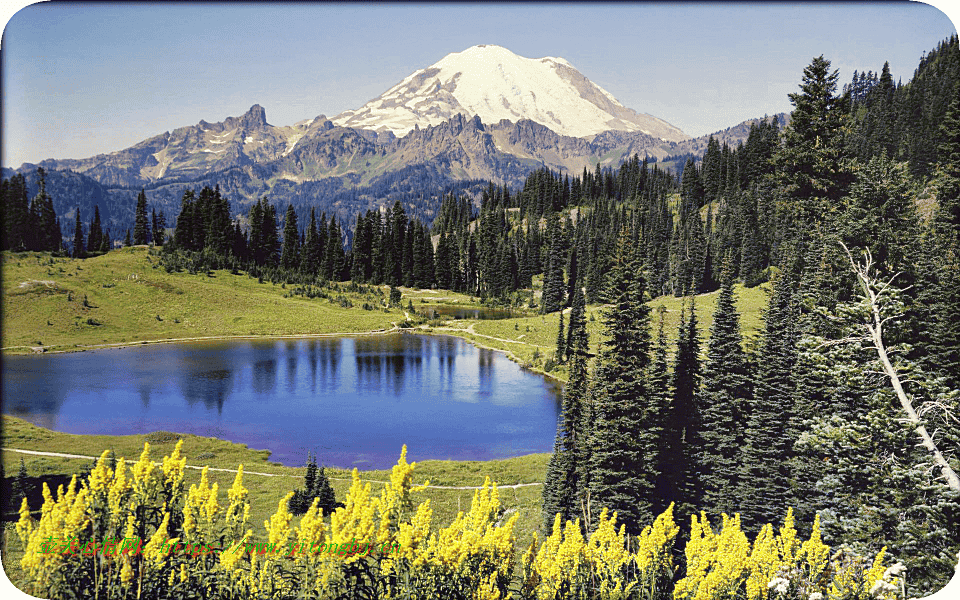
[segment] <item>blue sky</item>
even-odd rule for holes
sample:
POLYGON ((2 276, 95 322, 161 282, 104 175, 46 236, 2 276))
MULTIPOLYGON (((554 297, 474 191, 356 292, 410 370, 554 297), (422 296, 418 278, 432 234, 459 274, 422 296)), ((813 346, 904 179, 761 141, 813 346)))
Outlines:
POLYGON ((796 90, 804 67, 822 53, 848 82, 854 70, 878 70, 889 60, 895 78, 910 79, 923 53, 957 30, 939 9, 915 2, 829 4, 691 4, 405 4, 215 3, 48 3, 28 6, 12 16, 4 31, 2 45, 3 166, 15 166, 48 158, 80 158, 123 149, 151 136, 204 119, 211 122, 241 114, 256 102, 264 106, 270 124, 286 125, 322 114, 330 117, 371 100, 415 70, 476 44, 499 44, 524 57, 560 56, 628 107, 660 117, 694 136, 714 132, 753 117, 791 110, 787 94, 796 90))

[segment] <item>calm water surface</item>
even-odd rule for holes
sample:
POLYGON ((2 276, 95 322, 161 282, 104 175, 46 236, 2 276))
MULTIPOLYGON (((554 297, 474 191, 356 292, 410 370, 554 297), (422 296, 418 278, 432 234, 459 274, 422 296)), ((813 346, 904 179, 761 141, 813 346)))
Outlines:
POLYGON ((3 358, 3 412, 58 431, 82 434, 130 434, 163 430, 217 437, 272 451, 272 459, 292 466, 302 465, 309 450, 327 465, 385 468, 395 463, 403 444, 408 444, 408 459, 489 459, 552 451, 559 410, 558 388, 541 377, 525 371, 498 352, 480 349, 456 337, 397 334, 383 336, 264 341, 228 341, 147 346, 58 355, 3 358))

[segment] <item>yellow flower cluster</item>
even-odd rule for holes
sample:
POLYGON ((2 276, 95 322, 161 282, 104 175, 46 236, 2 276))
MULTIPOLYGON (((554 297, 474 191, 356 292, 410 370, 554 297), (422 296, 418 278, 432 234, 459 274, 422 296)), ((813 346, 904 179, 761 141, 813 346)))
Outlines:
POLYGON ((892 600, 903 568, 901 564, 885 569, 883 563, 885 549, 878 554, 871 567, 866 570, 864 558, 840 552, 829 558, 830 548, 822 542, 818 515, 815 519, 810 538, 801 544, 797 538, 792 509, 789 509, 777 537, 769 523, 763 527, 751 546, 741 529, 739 515, 732 518, 722 514, 723 522, 719 535, 713 532, 704 514, 692 517, 691 537, 686 547, 686 576, 676 583, 673 594, 675 600, 717 600, 745 595, 748 600, 764 600, 793 597, 833 600, 866 600, 873 598, 892 600))
MULTIPOLYGON (((487 480, 474 494, 469 511, 461 512, 446 526, 435 525, 429 499, 416 506, 411 498, 415 463, 407 464, 405 447, 387 483, 377 496, 355 471, 343 506, 325 516, 316 500, 296 524, 289 510, 290 493, 278 502, 277 511, 263 524, 271 551, 248 551, 255 532, 248 528, 250 508, 241 465, 227 495, 227 506, 220 505, 217 483, 210 483, 207 468, 185 492, 182 442, 158 465, 150 460, 149 445, 129 470, 121 458, 114 469, 104 452, 85 482, 75 478, 55 495, 44 485, 40 520, 35 522, 25 499, 16 528, 25 550, 21 565, 35 595, 45 597, 159 598, 167 597, 348 599, 359 596, 385 598, 450 598, 543 600, 582 598, 653 600, 672 593, 667 586, 674 576, 673 545, 679 530, 673 519, 672 505, 632 540, 605 509, 587 536, 578 521, 562 523, 558 515, 550 536, 541 543, 535 538, 516 565, 514 528, 520 514, 504 515, 496 485, 487 480), (98 553, 66 552, 65 548, 90 539, 125 538, 137 543, 98 553), (323 548, 343 548, 361 541, 359 552, 328 552, 323 548), (233 546, 208 555, 198 548, 217 548, 239 539, 233 546), (172 551, 181 544, 194 551, 172 551)), ((807 542, 799 542, 790 510, 778 534, 767 524, 751 544, 741 530, 739 516, 724 516, 719 532, 714 532, 705 514, 692 517, 684 575, 672 590, 674 600, 711 600, 725 598, 776 600, 789 591, 791 597, 893 600, 903 568, 900 564, 884 568, 884 550, 871 563, 842 551, 832 556, 820 537, 819 517, 807 542)))
POLYGON ((624 526, 616 527, 617 514, 610 516, 604 508, 589 539, 584 538, 579 520, 561 525, 559 513, 555 518, 551 535, 537 548, 536 540, 522 559, 524 581, 521 586, 524 594, 543 600, 557 598, 591 598, 614 599, 633 597, 636 590, 649 598, 656 597, 658 587, 672 576, 672 543, 679 530, 673 520, 673 504, 635 539, 636 552, 630 551, 624 526))

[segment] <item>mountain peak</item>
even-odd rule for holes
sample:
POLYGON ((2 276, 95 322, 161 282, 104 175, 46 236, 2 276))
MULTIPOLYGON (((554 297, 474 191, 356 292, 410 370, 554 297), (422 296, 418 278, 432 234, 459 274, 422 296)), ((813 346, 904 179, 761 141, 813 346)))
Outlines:
POLYGON ((243 126, 250 127, 262 127, 267 125, 265 110, 260 104, 254 104, 244 115, 240 117, 240 121, 243 126))
POLYGON ((669 141, 681 141, 689 137, 677 128, 655 117, 640 114, 623 106, 610 94, 590 81, 564 59, 555 57, 533 59, 522 57, 501 46, 483 44, 449 54, 429 67, 414 72, 382 95, 356 110, 346 111, 332 119, 337 125, 391 132, 401 137, 417 127, 422 128, 443 123, 455 115, 479 116, 484 123, 496 123, 504 119, 514 122, 524 119, 535 121, 560 134, 575 137, 594 135, 607 130, 639 131, 669 141))

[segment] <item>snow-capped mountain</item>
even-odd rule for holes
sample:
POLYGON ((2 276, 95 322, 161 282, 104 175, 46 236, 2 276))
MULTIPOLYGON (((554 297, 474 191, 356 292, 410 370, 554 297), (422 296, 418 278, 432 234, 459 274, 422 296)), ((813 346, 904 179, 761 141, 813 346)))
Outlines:
POLYGON ((558 134, 573 137, 593 136, 609 130, 639 132, 668 141, 679 142, 690 138, 681 130, 658 118, 625 107, 606 91, 589 80, 564 59, 553 57, 534 59, 521 57, 502 47, 491 45, 478 45, 457 53, 450 54, 431 66, 417 71, 359 109, 346 111, 330 120, 340 126, 391 132, 401 137, 416 128, 424 128, 444 123, 457 114, 480 117, 484 123, 495 124, 502 120, 515 122, 526 119, 542 124, 558 134))

